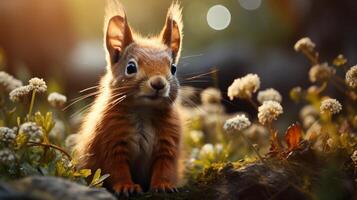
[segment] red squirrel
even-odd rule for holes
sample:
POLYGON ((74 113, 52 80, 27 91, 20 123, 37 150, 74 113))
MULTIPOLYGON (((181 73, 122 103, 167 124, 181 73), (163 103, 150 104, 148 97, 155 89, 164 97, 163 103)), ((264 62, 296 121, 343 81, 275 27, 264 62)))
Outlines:
POLYGON ((181 122, 174 103, 179 91, 179 83, 176 77, 176 72, 182 44, 182 26, 181 8, 178 3, 173 3, 168 11, 164 28, 158 36, 152 37, 143 37, 133 31, 129 25, 122 4, 117 0, 107 0, 104 31, 104 46, 106 51, 107 71, 100 81, 99 94, 83 121, 75 150, 79 159, 80 167, 95 170, 100 168, 103 172, 111 175, 106 179, 104 185, 118 194, 140 193, 147 190, 172 192, 177 191, 176 186, 178 175, 178 163, 180 148, 181 122))

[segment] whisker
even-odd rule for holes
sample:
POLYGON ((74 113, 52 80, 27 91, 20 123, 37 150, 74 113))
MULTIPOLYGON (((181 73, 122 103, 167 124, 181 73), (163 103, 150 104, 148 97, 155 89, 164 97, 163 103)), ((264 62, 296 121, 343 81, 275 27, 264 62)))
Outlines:
POLYGON ((61 110, 64 111, 66 110, 75 104, 83 100, 96 95, 100 93, 98 92, 92 92, 94 93, 87 94, 74 99, 75 100, 71 100, 74 102, 72 102, 64 108, 61 110))
POLYGON ((212 81, 209 80, 194 80, 190 81, 186 81, 180 82, 181 84, 196 83, 208 83, 212 81))
POLYGON ((124 95, 122 96, 121 97, 117 99, 112 103, 110 104, 114 104, 108 109, 111 110, 112 109, 120 103, 125 99, 128 97, 125 95, 124 95))
POLYGON ((181 97, 181 101, 182 100, 193 107, 195 109, 196 109, 203 114, 206 114, 206 111, 202 110, 197 104, 190 99, 186 97, 181 97))
POLYGON ((71 102, 76 101, 84 97, 90 96, 89 97, 93 95, 101 93, 99 92, 101 91, 96 91, 94 92, 82 95, 71 100, 71 102))
POLYGON ((186 56, 181 57, 181 59, 187 59, 197 57, 203 56, 205 54, 200 53, 202 54, 198 54, 186 56))
POLYGON ((84 89, 78 92, 81 93, 94 89, 95 89, 99 87, 99 85, 94 86, 90 87, 84 89))
POLYGON ((184 79, 186 80, 190 80, 204 76, 216 73, 219 71, 217 69, 213 69, 215 70, 212 70, 209 72, 201 74, 188 78, 184 79))
POLYGON ((87 105, 75 112, 76 113, 71 114, 70 118, 73 118, 80 115, 89 110, 89 109, 93 104, 94 106, 94 102, 91 103, 87 105))

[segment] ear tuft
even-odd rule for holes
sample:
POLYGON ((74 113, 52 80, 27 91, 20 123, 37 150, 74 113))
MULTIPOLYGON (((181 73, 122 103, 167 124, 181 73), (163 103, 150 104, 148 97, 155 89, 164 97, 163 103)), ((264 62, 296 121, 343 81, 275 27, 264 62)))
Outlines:
POLYGON ((183 26, 182 17, 182 9, 181 5, 177 2, 173 2, 168 10, 167 18, 171 18, 172 20, 176 22, 180 31, 180 35, 182 35, 183 26))
POLYGON ((125 47, 129 45, 133 40, 131 30, 128 24, 127 19, 123 5, 117 0, 106 0, 105 16, 104 27, 104 46, 106 50, 107 65, 112 65, 118 61, 121 53, 124 51, 125 47))
POLYGON ((118 1, 120 0, 106 0, 105 3, 105 20, 106 26, 104 27, 106 32, 106 29, 111 18, 113 18, 115 16, 120 16, 124 18, 126 17, 125 11, 123 5, 118 1))
POLYGON ((182 29, 183 31, 182 13, 182 9, 179 3, 175 2, 173 2, 168 10, 165 26, 161 33, 161 37, 164 44, 171 48, 173 56, 174 61, 177 62, 180 55, 182 43, 183 34, 182 29))

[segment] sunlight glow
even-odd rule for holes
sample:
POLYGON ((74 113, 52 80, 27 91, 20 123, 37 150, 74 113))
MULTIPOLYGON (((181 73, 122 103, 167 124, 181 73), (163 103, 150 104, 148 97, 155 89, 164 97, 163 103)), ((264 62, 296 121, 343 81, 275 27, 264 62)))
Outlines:
POLYGON ((262 1, 260 0, 238 0, 240 5, 245 9, 248 10, 254 10, 258 9, 261 5, 262 1))
POLYGON ((216 5, 212 7, 211 7, 208 12, 207 15, 207 20, 208 24, 212 29, 217 30, 222 30, 228 27, 230 23, 231 19, 231 15, 229 10, 225 7, 221 5, 216 5))

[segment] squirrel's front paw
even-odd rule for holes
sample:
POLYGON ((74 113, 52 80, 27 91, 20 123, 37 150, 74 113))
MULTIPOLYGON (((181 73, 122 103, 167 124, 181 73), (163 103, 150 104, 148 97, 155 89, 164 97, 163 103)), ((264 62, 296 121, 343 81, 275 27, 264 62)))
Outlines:
POLYGON ((133 193, 141 194, 142 192, 141 186, 137 184, 131 183, 118 183, 114 185, 113 188, 115 192, 115 195, 119 195, 118 196, 122 195, 129 196, 129 194, 135 194, 133 193))
POLYGON ((179 192, 178 189, 175 187, 176 186, 167 182, 155 182, 157 183, 152 183, 151 186, 151 191, 156 192, 169 192, 171 193, 175 192, 179 192))

